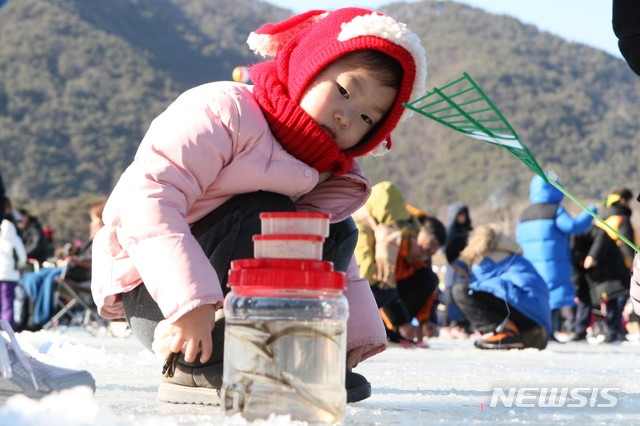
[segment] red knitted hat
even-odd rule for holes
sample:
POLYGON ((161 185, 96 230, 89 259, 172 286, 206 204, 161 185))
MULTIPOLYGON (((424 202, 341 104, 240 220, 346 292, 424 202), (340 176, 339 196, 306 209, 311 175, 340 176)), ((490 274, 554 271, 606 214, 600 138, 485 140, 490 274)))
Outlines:
POLYGON ((317 74, 327 66, 346 54, 362 50, 378 50, 396 59, 402 65, 404 72, 402 84, 394 103, 384 121, 378 125, 376 132, 364 141, 343 153, 350 158, 357 157, 376 150, 375 154, 382 154, 391 148, 390 134, 400 121, 412 115, 412 111, 404 108, 401 104, 423 95, 425 90, 426 68, 426 57, 418 37, 408 29, 406 25, 378 12, 360 8, 344 8, 328 12, 320 10, 315 10, 296 15, 279 23, 264 25, 249 36, 248 43, 252 50, 264 56, 275 56, 279 81, 288 89, 288 96, 291 101, 299 103, 306 88, 317 74))

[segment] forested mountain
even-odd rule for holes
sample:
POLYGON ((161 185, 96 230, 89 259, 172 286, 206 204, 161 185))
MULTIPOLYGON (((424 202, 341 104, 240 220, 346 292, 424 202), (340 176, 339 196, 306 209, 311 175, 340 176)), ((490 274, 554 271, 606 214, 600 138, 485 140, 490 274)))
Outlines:
MULTIPOLYGON (((232 68, 261 60, 246 47, 246 36, 262 23, 278 21, 291 13, 256 0, 11 0, 0 11, 0 168, 10 194, 18 205, 27 205, 55 228, 63 238, 86 233, 85 209, 77 209, 79 222, 68 218, 74 206, 92 195, 108 193, 132 157, 150 122, 183 90, 207 81, 230 79, 232 68)), ((545 169, 555 169, 564 184, 579 198, 599 198, 614 184, 638 185, 637 147, 640 134, 640 78, 633 74, 622 60, 592 48, 563 40, 509 17, 492 15, 454 2, 426 0, 418 3, 393 3, 381 10, 408 24, 421 38, 428 58, 428 87, 438 87, 468 72, 497 105, 545 169)), ((532 172, 506 151, 465 137, 418 114, 400 126, 394 136, 394 150, 385 157, 367 157, 361 161, 372 183, 388 178, 400 184, 411 202, 433 211, 459 199, 473 206, 501 206, 525 200, 532 172)))

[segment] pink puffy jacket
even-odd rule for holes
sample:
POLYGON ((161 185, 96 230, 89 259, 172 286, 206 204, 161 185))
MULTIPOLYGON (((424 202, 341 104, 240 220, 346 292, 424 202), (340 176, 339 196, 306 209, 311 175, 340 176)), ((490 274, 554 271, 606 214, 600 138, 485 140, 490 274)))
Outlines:
MULTIPOLYGON (((92 292, 101 315, 107 318, 120 318, 124 316, 121 294, 134 288, 143 282, 167 319, 173 321, 201 304, 222 304, 223 295, 217 275, 190 230, 190 225, 218 207, 234 195, 262 190, 280 193, 292 197, 299 211, 318 211, 330 214, 333 222, 342 221, 364 204, 372 189, 357 165, 344 176, 333 176, 320 183, 317 171, 286 152, 273 136, 252 93, 252 86, 227 82, 217 82, 199 86, 184 93, 153 121, 140 146, 133 162, 124 172, 109 198, 103 213, 104 226, 94 238, 92 292)), ((382 351, 386 346, 385 331, 368 283, 360 275, 353 257, 348 270, 348 288, 346 292, 350 307, 348 326, 348 351, 363 345, 374 345, 363 359, 382 351)))

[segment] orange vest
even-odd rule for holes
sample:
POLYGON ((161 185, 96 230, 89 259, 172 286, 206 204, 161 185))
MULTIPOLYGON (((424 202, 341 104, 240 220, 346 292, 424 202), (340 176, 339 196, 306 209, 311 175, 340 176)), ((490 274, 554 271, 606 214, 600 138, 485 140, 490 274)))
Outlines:
POLYGON ((399 281, 411 277, 417 269, 425 268, 428 264, 424 261, 407 262, 406 259, 408 255, 409 249, 410 237, 405 236, 402 240, 396 263, 396 272, 395 270, 396 280, 399 281))

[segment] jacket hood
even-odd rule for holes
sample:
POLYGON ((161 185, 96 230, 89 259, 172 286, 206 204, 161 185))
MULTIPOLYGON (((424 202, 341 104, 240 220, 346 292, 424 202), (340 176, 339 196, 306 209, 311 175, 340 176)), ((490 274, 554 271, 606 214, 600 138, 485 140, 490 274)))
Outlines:
POLYGON ((530 193, 529 198, 531 203, 559 203, 563 200, 564 196, 558 189, 546 181, 541 176, 537 175, 531 180, 530 187, 530 193))
POLYGON ((460 259, 465 263, 469 265, 479 263, 485 258, 489 258, 495 262, 498 262, 511 255, 516 254, 521 254, 522 251, 518 243, 497 230, 493 225, 484 225, 473 230, 470 235, 467 245, 460 254, 460 259))
POLYGON ((410 214, 406 207, 406 203, 404 197, 396 186, 392 183, 388 181, 384 181, 373 185, 371 194, 365 205, 366 208, 376 222, 391 226, 395 226, 399 223, 410 221, 410 214))
POLYGON ((449 223, 453 222, 459 213, 463 212, 463 211, 467 213, 468 216, 468 206, 460 202, 454 202, 448 206, 447 212, 447 216, 449 223))

